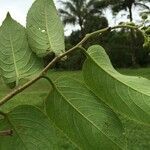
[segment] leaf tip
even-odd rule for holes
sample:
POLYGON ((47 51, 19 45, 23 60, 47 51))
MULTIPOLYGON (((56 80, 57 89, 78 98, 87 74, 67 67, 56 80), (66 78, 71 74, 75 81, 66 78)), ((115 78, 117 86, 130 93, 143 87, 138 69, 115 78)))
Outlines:
POLYGON ((6 18, 11 18, 10 12, 7 12, 6 18))

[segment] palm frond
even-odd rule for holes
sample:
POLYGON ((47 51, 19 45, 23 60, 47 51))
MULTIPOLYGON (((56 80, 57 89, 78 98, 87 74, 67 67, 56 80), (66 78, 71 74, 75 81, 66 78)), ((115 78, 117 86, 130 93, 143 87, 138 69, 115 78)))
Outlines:
POLYGON ((75 14, 76 14, 76 8, 71 0, 69 3, 69 1, 65 1, 64 3, 64 1, 60 1, 62 6, 64 6, 64 9, 69 11, 70 13, 75 14))
POLYGON ((75 25, 77 21, 76 17, 72 16, 67 16, 69 17, 64 17, 63 20, 64 25, 68 24, 72 24, 75 25))
POLYGON ((60 9, 58 10, 61 15, 70 16, 70 13, 69 12, 64 10, 65 9, 60 9))
POLYGON ((135 6, 139 6, 143 8, 144 9, 150 10, 150 7, 147 5, 142 3, 136 2, 134 4, 135 6))

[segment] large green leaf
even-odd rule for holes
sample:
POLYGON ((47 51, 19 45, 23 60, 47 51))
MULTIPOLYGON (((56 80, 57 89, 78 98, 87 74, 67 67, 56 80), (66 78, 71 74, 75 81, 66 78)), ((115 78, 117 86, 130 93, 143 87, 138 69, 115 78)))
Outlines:
POLYGON ((41 68, 41 63, 36 57, 30 49, 28 45, 26 33, 25 28, 21 26, 21 25, 11 18, 10 14, 8 12, 7 16, 2 25, 0 28, 0 67, 1 75, 3 78, 6 84, 9 84, 14 83, 14 85, 17 85, 20 79, 21 79, 34 74, 38 72, 41 68))
POLYGON ((37 55, 41 57, 46 55, 51 52, 53 52, 57 55, 61 54, 64 50, 64 35, 63 26, 57 13, 53 0, 36 0, 29 11, 27 18, 27 26, 29 43, 32 49, 37 55))
POLYGON ((117 117, 115 113, 108 107, 87 88, 84 84, 74 80, 70 78, 63 78, 65 77, 59 79, 53 83, 53 90, 50 94, 46 102, 46 109, 47 113, 50 118, 60 130, 66 134, 69 138, 72 141, 76 144, 79 149, 90 150, 106 150, 110 149, 115 150, 119 150, 124 149, 124 144, 122 142, 123 138, 122 133, 123 135, 123 130, 122 125, 120 121, 117 117))
POLYGON ((150 80, 141 77, 135 76, 131 76, 123 75, 117 72, 113 67, 105 51, 102 47, 96 45, 89 48, 87 52, 88 56, 83 68, 84 79, 89 88, 100 98, 108 105, 114 110, 118 112, 129 119, 138 121, 145 124, 150 125, 150 80))
MULTIPOLYGON (((62 149, 61 139, 59 138, 63 135, 61 133, 43 112, 37 108, 33 106, 27 105, 23 105, 17 107, 12 111, 7 114, 5 119, 0 119, 0 131, 12 130, 13 131, 12 136, 0 136, 0 150, 58 150, 62 149)), ((65 143, 66 138, 63 138, 65 143)))

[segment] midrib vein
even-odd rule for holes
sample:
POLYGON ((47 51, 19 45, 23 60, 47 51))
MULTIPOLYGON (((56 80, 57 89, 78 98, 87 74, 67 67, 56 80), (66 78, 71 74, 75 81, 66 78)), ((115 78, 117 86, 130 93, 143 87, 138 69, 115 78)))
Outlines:
POLYGON ((49 34, 48 21, 47 16, 46 7, 46 5, 44 10, 45 12, 45 21, 47 34, 48 39, 49 43, 49 47, 50 49, 52 45, 51 42, 50 35, 49 34))
POLYGON ((10 40, 11 48, 13 58, 14 68, 15 66, 16 79, 16 85, 18 85, 19 81, 19 75, 16 62, 16 57, 15 56, 14 49, 12 41, 11 35, 9 36, 10 40))
POLYGON ((14 124, 13 125, 13 120, 11 123, 11 118, 10 120, 9 116, 7 116, 8 123, 12 126, 16 133, 16 134, 24 146, 25 150, 29 150, 28 149, 25 144, 21 136, 18 132, 14 124))

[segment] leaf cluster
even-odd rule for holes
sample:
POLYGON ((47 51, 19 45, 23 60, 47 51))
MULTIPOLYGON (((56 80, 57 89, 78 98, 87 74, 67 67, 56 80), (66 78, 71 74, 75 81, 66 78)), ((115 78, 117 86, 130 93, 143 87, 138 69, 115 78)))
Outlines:
MULTIPOLYGON (((25 105, 18 104, 18 106, 12 109, 5 110, 1 109, 0 114, 0 150, 28 150, 58 150, 62 149, 61 140, 62 142, 62 136, 65 143, 70 143, 74 149, 93 150, 123 150, 130 149, 126 140, 125 133, 125 129, 120 118, 124 117, 138 124, 141 124, 146 127, 150 128, 150 81, 144 78, 124 75, 117 72, 113 67, 108 56, 103 48, 98 45, 91 46, 87 51, 82 47, 82 43, 92 36, 110 30, 109 28, 97 31, 87 35, 82 41, 78 43, 75 47, 64 53, 64 38, 63 27, 58 15, 53 0, 36 0, 29 11, 27 18, 27 25, 26 29, 12 19, 10 15, 8 14, 0 29, 0 62, 1 74, 6 84, 12 87, 13 82, 13 87, 19 84, 21 79, 23 79, 34 74, 36 76, 38 71, 42 68, 40 58, 52 52, 53 52, 57 55, 52 62, 47 66, 44 69, 40 75, 21 87, 16 87, 15 92, 10 94, 0 104, 4 104, 15 95, 41 78, 45 78, 51 85, 52 89, 46 99, 42 98, 42 107, 38 107, 36 103, 29 102, 25 105), (65 77, 61 77, 57 80, 53 80, 43 75, 53 64, 77 48, 81 48, 87 57, 82 70, 84 80, 81 82, 76 79, 65 77)), ((128 27, 133 29, 137 29, 136 27, 130 26, 118 26, 121 27, 128 27)))

